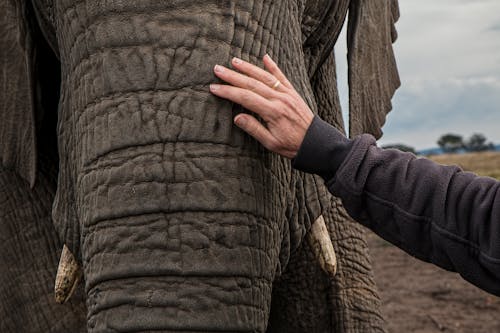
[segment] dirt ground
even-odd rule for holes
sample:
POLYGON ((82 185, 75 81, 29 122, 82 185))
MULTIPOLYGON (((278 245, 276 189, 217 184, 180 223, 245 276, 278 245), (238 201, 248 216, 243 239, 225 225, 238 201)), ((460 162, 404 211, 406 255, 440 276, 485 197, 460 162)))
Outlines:
POLYGON ((382 299, 382 310, 387 322, 387 326, 390 333, 411 332, 424 333, 433 332, 482 333, 495 333, 500 332, 500 298, 488 294, 461 279, 459 275, 442 270, 432 265, 421 262, 381 239, 367 230, 367 237, 370 248, 375 273, 375 277, 382 299))
POLYGON ((484 176, 492 177, 500 180, 500 152, 496 151, 488 151, 486 152, 459 154, 449 154, 433 156, 429 157, 433 160, 438 163, 450 165, 458 165, 467 171, 471 171, 479 175, 484 176))

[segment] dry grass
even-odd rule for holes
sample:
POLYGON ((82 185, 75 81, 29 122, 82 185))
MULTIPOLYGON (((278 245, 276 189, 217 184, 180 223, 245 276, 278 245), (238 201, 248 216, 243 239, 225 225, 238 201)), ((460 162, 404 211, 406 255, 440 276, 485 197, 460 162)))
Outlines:
POLYGON ((482 152, 478 153, 456 154, 451 154, 432 156, 429 158, 441 164, 452 165, 458 165, 465 170, 473 172, 482 176, 492 177, 500 180, 500 152, 482 152))

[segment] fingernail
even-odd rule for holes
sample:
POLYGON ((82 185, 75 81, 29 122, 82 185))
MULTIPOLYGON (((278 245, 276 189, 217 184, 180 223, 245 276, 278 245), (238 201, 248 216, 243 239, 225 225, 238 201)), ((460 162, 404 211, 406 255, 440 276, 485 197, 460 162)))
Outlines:
POLYGON ((234 121, 236 125, 240 126, 240 127, 245 125, 246 121, 246 119, 245 118, 241 116, 236 116, 238 117, 235 117, 234 121))
POLYGON ((210 84, 210 89, 211 91, 215 91, 219 89, 220 87, 220 85, 218 84, 210 84))
POLYGON ((215 65, 214 70, 214 71, 218 73, 222 73, 224 70, 224 68, 223 67, 219 65, 215 65))
POLYGON ((264 57, 267 58, 267 59, 272 61, 272 59, 269 55, 269 54, 266 53, 264 57))
POLYGON ((233 58, 233 63, 236 64, 241 64, 242 62, 242 60, 236 57, 233 58))

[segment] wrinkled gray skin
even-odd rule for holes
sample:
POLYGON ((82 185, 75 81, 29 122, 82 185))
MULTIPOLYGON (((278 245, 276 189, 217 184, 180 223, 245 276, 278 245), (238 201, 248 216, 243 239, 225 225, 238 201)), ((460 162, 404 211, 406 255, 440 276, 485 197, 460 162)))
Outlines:
POLYGON ((246 111, 208 93, 208 84, 214 81, 213 64, 227 64, 234 55, 260 65, 263 54, 270 53, 316 114, 342 129, 332 48, 349 9, 349 61, 351 133, 370 132, 378 137, 393 94, 399 83, 391 46, 395 36, 393 25, 397 18, 397 1, 325 0, 185 1, 111 1, 35 0, 31 3, 11 0, 1 4, 0 30, 6 31, 0 50, 2 77, 12 78, 1 82, 0 135, 0 184, 0 301, 1 332, 145 332, 378 332, 384 330, 366 247, 360 228, 348 217, 338 201, 327 193, 321 179, 292 170, 289 161, 269 153, 231 124, 234 113, 246 111), (54 305, 52 287, 62 243, 66 243, 84 267, 84 286, 67 305, 54 305), (323 213, 339 259, 338 275, 333 279, 322 272, 304 238, 312 222, 323 213))

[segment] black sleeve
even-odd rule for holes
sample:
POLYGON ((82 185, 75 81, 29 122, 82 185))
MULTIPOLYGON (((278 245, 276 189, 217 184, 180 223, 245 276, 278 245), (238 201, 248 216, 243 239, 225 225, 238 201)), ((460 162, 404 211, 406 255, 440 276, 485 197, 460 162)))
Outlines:
POLYGON ((338 130, 316 117, 310 127, 299 151, 292 163, 295 168, 306 172, 318 174, 324 178, 331 193, 341 198, 346 209, 352 217, 382 237, 419 259, 433 263, 443 268, 460 273, 464 279, 493 294, 500 295, 500 183, 492 178, 482 177, 466 172, 455 166, 443 166, 424 158, 418 158, 412 154, 391 149, 385 150, 376 147, 375 138, 365 134, 352 140, 347 139, 338 130))

